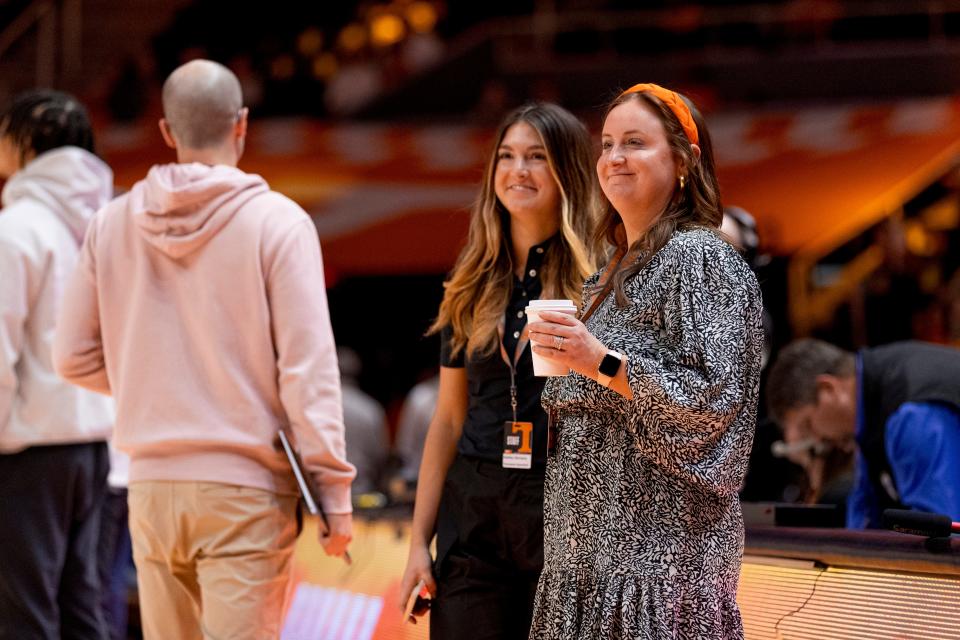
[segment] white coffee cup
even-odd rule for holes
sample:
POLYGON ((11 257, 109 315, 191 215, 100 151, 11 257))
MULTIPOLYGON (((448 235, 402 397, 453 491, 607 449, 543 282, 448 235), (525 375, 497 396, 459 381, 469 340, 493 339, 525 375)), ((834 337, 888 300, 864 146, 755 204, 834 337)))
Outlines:
MULTIPOLYGON (((566 299, 556 299, 552 300, 532 300, 525 309, 528 324, 540 321, 540 311, 547 311, 576 314, 577 308, 573 301, 566 299)), ((569 368, 561 363, 545 358, 531 351, 534 375, 539 376, 565 376, 569 374, 569 368)))

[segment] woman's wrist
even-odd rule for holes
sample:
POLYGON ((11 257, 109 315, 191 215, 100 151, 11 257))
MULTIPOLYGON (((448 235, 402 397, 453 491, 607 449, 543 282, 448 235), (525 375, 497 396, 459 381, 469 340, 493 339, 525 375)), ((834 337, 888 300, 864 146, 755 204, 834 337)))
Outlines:
POLYGON ((622 377, 626 356, 614 350, 607 350, 597 365, 597 382, 604 387, 613 387, 616 380, 622 377))
POLYGON ((610 350, 601 342, 597 341, 597 345, 592 355, 589 370, 589 377, 596 381, 599 379, 599 367, 606 355, 610 350))
POLYGON ((417 532, 411 532, 410 543, 412 549, 418 547, 429 547, 429 541, 423 533, 417 532))
POLYGON ((594 371, 594 379, 598 376, 599 372, 599 368, 601 363, 607 354, 610 350, 604 345, 602 343, 598 343, 598 348, 594 354, 594 358, 593 360, 592 367, 594 371))

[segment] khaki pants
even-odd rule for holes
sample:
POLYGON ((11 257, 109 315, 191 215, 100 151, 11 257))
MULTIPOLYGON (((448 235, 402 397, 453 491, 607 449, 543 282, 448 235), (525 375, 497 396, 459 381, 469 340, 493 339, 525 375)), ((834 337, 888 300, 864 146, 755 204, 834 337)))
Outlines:
POLYGON ((216 483, 151 481, 132 483, 129 488, 130 529, 137 571, 141 617, 145 640, 262 640, 279 638, 297 528, 295 496, 281 496, 265 490, 216 483))

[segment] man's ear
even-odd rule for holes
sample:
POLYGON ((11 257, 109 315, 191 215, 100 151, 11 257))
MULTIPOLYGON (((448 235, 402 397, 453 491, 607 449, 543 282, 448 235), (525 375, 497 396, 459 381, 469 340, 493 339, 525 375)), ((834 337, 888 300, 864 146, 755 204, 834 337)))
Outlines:
POLYGON ((235 136, 239 138, 245 138, 247 134, 248 118, 249 109, 246 107, 240 108, 239 116, 235 125, 235 136))
POLYGON ((162 138, 167 146, 172 149, 177 149, 177 144, 168 123, 165 118, 161 118, 158 123, 162 138))
POLYGON ((836 376, 829 374, 818 374, 815 379, 816 395, 817 404, 819 404, 825 396, 837 396, 841 390, 840 379, 836 376))

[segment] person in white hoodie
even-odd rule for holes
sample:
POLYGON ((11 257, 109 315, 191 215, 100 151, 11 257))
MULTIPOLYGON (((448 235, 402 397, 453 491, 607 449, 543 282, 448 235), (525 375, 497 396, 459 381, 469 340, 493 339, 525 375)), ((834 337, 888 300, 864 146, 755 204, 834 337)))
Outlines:
POLYGON ((96 564, 100 512, 104 500, 109 463, 107 444, 114 421, 111 399, 68 384, 55 373, 51 353, 56 317, 67 282, 76 264, 88 222, 112 194, 112 170, 93 153, 93 132, 85 110, 75 98, 60 92, 45 90, 20 94, 0 114, 0 177, 6 178, 0 212, 0 509, 0 638, 35 639, 101 639, 105 637, 96 564))
POLYGON ((271 190, 262 178, 237 169, 248 125, 239 83, 231 71, 213 61, 195 60, 176 69, 164 84, 162 136, 177 153, 178 163, 152 167, 145 179, 97 213, 86 238, 77 271, 70 282, 58 324, 53 356, 58 372, 76 384, 114 396, 117 403, 116 445, 129 455, 129 513, 143 627, 146 639, 278 638, 297 528, 295 479, 276 443, 279 428, 289 428, 316 483, 331 531, 319 539, 328 555, 343 555, 351 536, 350 485, 356 470, 346 461, 339 375, 326 298, 320 248, 314 223, 298 205, 271 190))

